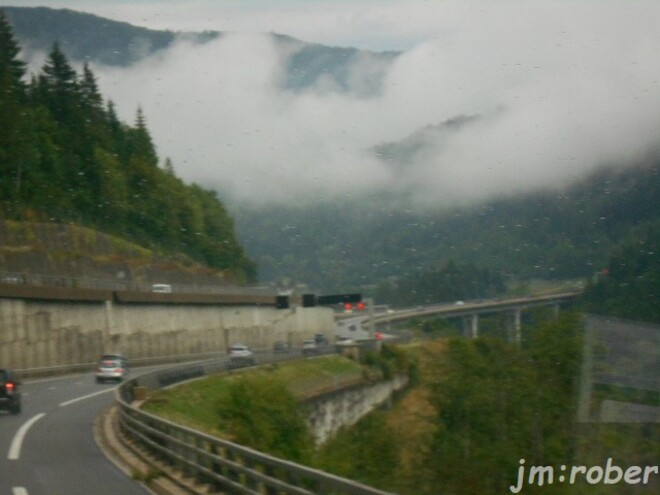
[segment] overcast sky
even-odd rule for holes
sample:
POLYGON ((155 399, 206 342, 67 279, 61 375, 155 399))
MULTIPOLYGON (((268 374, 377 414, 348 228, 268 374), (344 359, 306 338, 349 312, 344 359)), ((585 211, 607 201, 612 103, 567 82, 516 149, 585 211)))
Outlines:
MULTIPOLYGON (((161 158, 171 157, 179 176, 252 200, 277 199, 363 194, 375 190, 412 189, 421 201, 447 204, 463 199, 473 200, 569 181, 602 164, 635 162, 660 146, 660 1, 566 1, 318 0, 68 1, 30 0, 6 4, 74 9, 154 29, 182 31, 220 30, 236 33, 199 48, 181 44, 165 54, 128 69, 94 67, 105 96, 114 99, 123 119, 132 122, 138 105, 143 107, 161 158), (404 52, 387 72, 382 93, 367 96, 354 92, 342 94, 322 85, 298 95, 280 90, 277 83, 283 64, 264 32, 288 34, 305 41, 379 51, 396 50, 404 52), (461 115, 478 116, 473 123, 450 133, 425 133, 423 151, 404 171, 387 166, 371 153, 374 145, 403 139, 426 126, 436 125, 461 115)), ((352 76, 356 82, 370 67, 356 63, 352 76)))

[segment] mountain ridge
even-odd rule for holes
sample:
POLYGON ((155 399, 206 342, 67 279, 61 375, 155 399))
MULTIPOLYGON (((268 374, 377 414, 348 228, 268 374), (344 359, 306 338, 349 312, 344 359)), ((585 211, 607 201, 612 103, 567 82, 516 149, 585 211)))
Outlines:
MULTIPOLYGON (((605 266, 608 254, 623 239, 659 217, 660 192, 658 156, 650 156, 641 164, 600 169, 586 178, 562 188, 542 190, 508 199, 498 198, 467 207, 449 206, 442 210, 425 210, 407 199, 405 192, 399 195, 383 193, 356 200, 346 198, 316 207, 304 206, 250 207, 228 203, 235 220, 236 233, 250 258, 258 260, 263 281, 291 280, 327 290, 373 288, 382 281, 411 276, 451 260, 497 270, 509 278, 537 278, 588 277, 605 266)), ((300 91, 330 74, 338 91, 344 91, 341 76, 353 59, 366 53, 349 48, 332 48, 306 43, 285 35, 272 35, 291 55, 288 59, 289 76, 284 85, 300 91), (324 50, 328 58, 314 58, 324 50), (307 70, 305 64, 311 60, 316 63, 307 70)), ((428 142, 487 118, 480 115, 463 115, 423 128, 400 139, 377 145, 370 151, 385 160, 396 173, 405 174, 410 162, 428 142)), ((399 55, 395 52, 374 53, 384 68, 399 55)), ((373 85, 365 94, 378 89, 378 74, 376 70, 373 85)))
MULTIPOLYGON (((53 9, 46 7, 0 7, 5 12, 19 42, 29 52, 48 52, 56 40, 68 58, 78 62, 92 62, 122 67, 138 63, 145 58, 172 47, 179 39, 202 44, 218 39, 228 34, 221 31, 190 32, 148 29, 120 21, 111 20, 95 15, 68 9, 53 9)), ((359 57, 368 57, 374 67, 360 90, 360 96, 366 97, 379 89, 384 70, 400 53, 393 51, 376 52, 344 47, 335 47, 305 42, 284 34, 268 33, 283 52, 289 53, 285 79, 283 84, 286 89, 297 91, 312 87, 320 78, 330 78, 339 91, 349 91, 348 72, 352 63, 359 57)))

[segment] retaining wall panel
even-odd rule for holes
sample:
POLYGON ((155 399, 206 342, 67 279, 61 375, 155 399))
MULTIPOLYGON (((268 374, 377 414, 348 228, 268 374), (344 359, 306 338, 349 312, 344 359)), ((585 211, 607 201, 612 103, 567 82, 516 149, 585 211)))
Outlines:
POLYGON ((232 343, 243 342, 257 349, 271 349, 274 342, 279 340, 291 342, 295 347, 318 332, 332 337, 334 333, 334 318, 331 310, 324 308, 295 308, 279 310, 269 306, 177 304, 152 304, 86 300, 78 302, 66 299, 48 301, 0 297, 0 364, 17 370, 43 367, 94 363, 102 352, 124 352, 132 359, 212 352, 224 352, 232 343))

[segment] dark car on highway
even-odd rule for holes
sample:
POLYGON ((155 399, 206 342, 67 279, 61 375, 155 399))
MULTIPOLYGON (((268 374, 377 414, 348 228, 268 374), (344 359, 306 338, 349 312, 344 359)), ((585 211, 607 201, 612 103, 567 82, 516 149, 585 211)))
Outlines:
POLYGON ((274 343, 273 349, 275 353, 287 353, 291 351, 290 346, 288 342, 280 341, 278 341, 274 343))
POLYGON ((303 355, 314 355, 319 354, 320 350, 319 346, 316 340, 310 339, 311 340, 306 340, 303 342, 302 351, 303 355))
POLYGON ((10 370, 0 368, 0 410, 8 411, 13 414, 18 414, 21 410, 21 395, 19 388, 20 383, 15 376, 10 370))

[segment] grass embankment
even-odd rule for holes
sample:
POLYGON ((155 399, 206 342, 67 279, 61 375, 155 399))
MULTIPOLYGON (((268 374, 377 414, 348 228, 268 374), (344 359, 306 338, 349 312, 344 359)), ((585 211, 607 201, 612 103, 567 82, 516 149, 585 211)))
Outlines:
MULTIPOLYGON (((296 398, 301 398, 310 394, 314 391, 320 392, 363 379, 366 371, 362 365, 352 360, 337 356, 328 356, 323 358, 282 363, 251 369, 245 369, 238 373, 218 375, 190 382, 184 386, 153 392, 143 408, 147 411, 178 423, 225 438, 233 438, 234 434, 228 428, 228 424, 219 422, 219 411, 228 407, 232 391, 242 380, 267 382, 273 387, 277 383, 286 384, 286 390, 296 398)), ((249 398, 245 396, 245 404, 248 405, 249 398)))
MULTIPOLYGON (((281 457, 371 484, 386 487, 394 478, 401 458, 410 458, 427 440, 430 425, 420 418, 431 415, 424 390, 411 392, 391 411, 377 411, 362 419, 357 428, 344 428, 321 448, 317 449, 299 404, 300 400, 311 395, 361 381, 391 376, 395 370, 408 370, 411 357, 418 350, 403 351, 386 346, 381 354, 366 354, 361 363, 340 356, 327 356, 317 359, 284 363, 196 380, 180 387, 154 392, 145 404, 145 410, 178 423, 281 457)), ((410 460, 411 470, 416 458, 410 460)))

